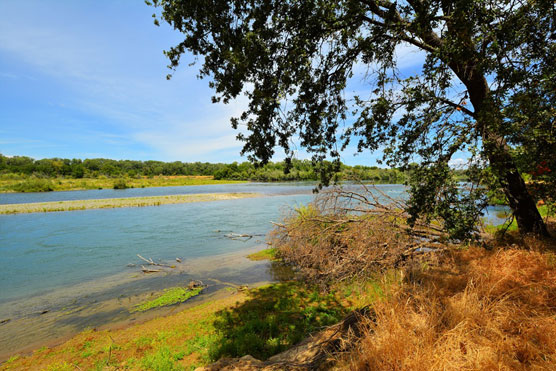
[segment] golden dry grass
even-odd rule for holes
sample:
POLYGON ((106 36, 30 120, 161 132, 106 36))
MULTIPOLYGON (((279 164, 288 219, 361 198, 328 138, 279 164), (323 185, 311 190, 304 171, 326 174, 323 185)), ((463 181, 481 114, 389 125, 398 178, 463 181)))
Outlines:
POLYGON ((341 360, 338 367, 361 370, 556 370, 556 261, 554 253, 514 248, 490 251, 480 248, 451 252, 438 267, 426 270, 418 269, 408 273, 406 281, 390 291, 386 298, 372 305, 374 316, 366 322, 366 334, 356 343, 355 350, 341 360))

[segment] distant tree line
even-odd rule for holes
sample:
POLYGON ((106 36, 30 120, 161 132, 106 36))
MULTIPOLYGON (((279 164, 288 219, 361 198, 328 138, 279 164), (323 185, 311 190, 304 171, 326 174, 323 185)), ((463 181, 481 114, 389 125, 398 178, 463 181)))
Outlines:
MULTIPOLYGON (((0 154, 0 174, 17 174, 48 178, 62 177, 67 178, 97 178, 101 176, 116 178, 120 177, 163 176, 183 175, 196 176, 212 176, 216 179, 247 180, 267 182, 272 181, 294 181, 315 180, 319 179, 311 160, 293 160, 290 171, 285 173, 286 166, 284 162, 271 162, 263 166, 258 167, 249 162, 235 163, 230 164, 201 162, 186 163, 178 161, 172 162, 99 159, 72 159, 54 158, 37 160, 24 156, 17 156, 9 157, 0 154)), ((406 180, 404 173, 396 169, 387 169, 357 165, 351 166, 341 164, 341 169, 337 176, 339 180, 369 180, 386 183, 402 183, 406 180)))

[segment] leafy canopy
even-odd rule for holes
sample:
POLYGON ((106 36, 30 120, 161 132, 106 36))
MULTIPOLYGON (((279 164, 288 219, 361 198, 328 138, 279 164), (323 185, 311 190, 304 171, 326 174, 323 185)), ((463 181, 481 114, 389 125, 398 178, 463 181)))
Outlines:
MULTIPOLYGON (((426 211, 441 211, 448 224, 465 214, 475 223, 481 213, 468 211, 481 204, 479 192, 462 197, 446 166, 456 151, 468 151, 472 157, 470 163, 477 181, 484 181, 485 172, 474 170, 490 165, 494 170, 487 173, 498 179, 497 186, 504 185, 504 168, 515 161, 527 172, 543 161, 546 168, 556 170, 555 114, 554 99, 556 75, 555 12, 553 1, 485 0, 450 1, 420 0, 333 0, 220 0, 192 1, 154 0, 153 5, 161 8, 160 18, 185 35, 183 41, 166 52, 172 69, 176 69, 185 53, 191 53, 201 61, 200 78, 209 77, 215 92, 213 100, 227 103, 245 93, 250 103, 244 113, 232 119, 233 128, 245 127, 237 137, 245 143, 242 152, 254 161, 268 162, 279 146, 291 158, 297 142, 312 154, 317 165, 327 158, 338 159, 342 150, 354 140, 360 152, 382 149, 387 165, 404 168, 416 160, 424 179, 414 179, 410 211, 416 216, 426 211), (410 46, 427 54, 422 69, 412 75, 402 75, 397 67, 397 50, 410 46), (346 91, 350 79, 357 78, 367 81, 369 88, 364 94, 352 95, 346 91), (498 156, 496 151, 507 152, 511 150, 510 157, 498 156)), ((321 177, 327 183, 334 166, 321 166, 321 177)), ((465 221, 463 229, 472 230, 465 221)))

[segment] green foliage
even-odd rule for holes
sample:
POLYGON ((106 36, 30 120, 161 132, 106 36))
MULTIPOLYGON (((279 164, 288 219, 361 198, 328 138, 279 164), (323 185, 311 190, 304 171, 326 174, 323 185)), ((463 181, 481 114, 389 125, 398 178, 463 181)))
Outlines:
POLYGON ((191 289, 180 287, 177 287, 164 290, 164 293, 155 299, 146 302, 138 305, 131 312, 146 311, 150 309, 165 306, 171 305, 183 302, 201 293, 202 288, 197 288, 191 289))
POLYGON ((50 179, 46 179, 34 177, 25 180, 21 182, 15 184, 10 187, 10 190, 17 192, 46 192, 54 190, 54 185, 50 179))
MULTIPOLYGON (((496 188, 502 188, 524 231, 547 233, 520 173, 527 172, 547 186, 539 191, 543 199, 553 199, 556 194, 556 138, 554 130, 556 91, 556 30, 554 24, 554 5, 552 0, 523 2, 447 1, 281 1, 277 0, 242 2, 225 0, 178 2, 171 0, 155 0, 151 3, 161 11, 153 16, 157 25, 163 20, 183 34, 181 42, 165 52, 173 71, 188 52, 200 58, 200 78, 208 77, 215 94, 212 101, 228 103, 240 96, 247 96, 249 103, 244 113, 231 119, 231 126, 248 128, 237 137, 244 142, 242 153, 255 163, 268 163, 278 147, 286 153, 286 171, 299 145, 312 155, 313 169, 325 185, 340 169, 340 153, 355 141, 359 152, 382 149, 384 162, 393 168, 409 169, 414 161, 425 170, 445 167, 455 155, 462 152, 471 153, 474 166, 489 166, 496 188), (398 70, 398 51, 409 46, 425 56, 421 68, 398 70), (368 83, 368 91, 352 97, 350 83, 356 79, 368 83)), ((473 226, 466 221, 457 226, 454 217, 458 214, 476 219, 468 201, 445 189, 440 182, 433 181, 437 192, 445 195, 434 209, 439 213, 441 205, 448 208, 446 226, 454 231, 473 226)), ((413 184, 412 191, 418 191, 425 181, 413 184)), ((229 176, 231 171, 224 170, 218 176, 229 176)), ((423 192, 432 194, 431 183, 423 192)), ((427 211, 425 206, 413 210, 427 211)))
POLYGON ((114 181, 113 189, 117 190, 120 189, 125 189, 129 188, 129 187, 126 182, 125 179, 118 179, 115 183, 114 181))
POLYGON ((146 370, 161 371, 165 371, 184 370, 180 365, 176 364, 177 359, 180 355, 172 353, 168 347, 162 347, 155 352, 144 357, 141 362, 142 368, 146 370))
POLYGON ((449 234, 451 239, 463 241, 476 238, 478 231, 477 227, 482 217, 482 211, 487 204, 485 196, 480 188, 461 189, 447 165, 440 164, 435 166, 425 167, 418 167, 412 171, 410 183, 411 187, 407 210, 410 216, 408 220, 409 224, 413 225, 419 217, 424 216, 429 220, 433 217, 438 217, 443 220, 445 229, 449 234))
POLYGON ((324 295, 319 294, 318 290, 305 289, 301 283, 283 283, 257 289, 250 292, 251 298, 231 309, 220 311, 214 324, 217 331, 217 336, 211 344, 209 353, 213 361, 223 356, 240 357, 248 354, 258 359, 265 359, 284 350, 300 341, 310 333, 325 326, 334 324, 346 314, 345 310, 332 294, 324 295))
MULTIPOLYGON (((23 174, 34 178, 43 177, 88 178, 119 177, 114 187, 127 184, 123 177, 130 179, 143 176, 151 177, 156 175, 171 176, 181 175, 196 176, 213 176, 215 180, 247 180, 264 182, 279 181, 309 181, 318 180, 319 175, 315 170, 311 161, 305 160, 292 160, 289 165, 285 162, 270 162, 260 167, 248 162, 226 164, 220 163, 183 163, 178 161, 169 163, 154 161, 140 161, 99 159, 73 160, 56 158, 36 160, 22 156, 8 157, 0 155, 0 173, 2 179, 23 177, 17 174, 23 174)), ((337 175, 337 180, 365 180, 380 183, 402 183, 405 179, 404 173, 396 169, 390 169, 374 167, 341 165, 337 175)), ((21 185, 20 189, 24 189, 29 186, 21 185)))

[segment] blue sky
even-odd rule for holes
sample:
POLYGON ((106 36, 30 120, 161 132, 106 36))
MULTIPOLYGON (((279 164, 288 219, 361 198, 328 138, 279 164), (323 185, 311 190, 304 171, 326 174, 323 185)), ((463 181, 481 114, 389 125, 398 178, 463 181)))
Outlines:
MULTIPOLYGON (((168 61, 162 52, 180 41, 180 35, 165 24, 155 27, 151 18, 154 9, 139 1, 122 0, 84 1, 58 0, 54 1, 4 0, 0 2, 0 153, 7 155, 24 155, 36 158, 54 157, 73 158, 103 157, 117 159, 228 162, 246 160, 239 155, 241 144, 235 140, 236 132, 230 127, 229 118, 240 114, 246 102, 241 100, 228 104, 212 104, 208 80, 197 80, 197 67, 187 67, 186 59, 171 81, 165 79, 168 61)), ((375 165, 380 154, 364 154, 354 157, 349 149, 341 158, 348 164, 375 165)), ((403 68, 416 68, 423 57, 410 51, 401 51, 405 54, 403 68)), ((299 158, 308 157, 303 152, 299 158)), ((354 89, 366 89, 364 85, 354 89)))

